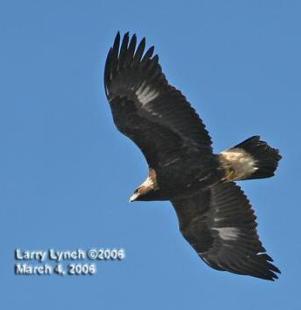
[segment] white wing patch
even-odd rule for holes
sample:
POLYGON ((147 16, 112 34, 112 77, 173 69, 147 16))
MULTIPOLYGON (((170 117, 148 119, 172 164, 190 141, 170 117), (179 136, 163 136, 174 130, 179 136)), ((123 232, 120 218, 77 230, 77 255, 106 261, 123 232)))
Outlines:
POLYGON ((218 233, 221 239, 226 240, 236 240, 238 238, 239 234, 239 229, 235 227, 223 227, 219 228, 214 228, 212 229, 218 231, 218 233))
POLYGON ((140 87, 137 89, 135 93, 139 101, 144 105, 148 103, 154 99, 159 96, 159 92, 154 89, 150 89, 152 88, 149 86, 145 86, 145 83, 142 83, 140 87))

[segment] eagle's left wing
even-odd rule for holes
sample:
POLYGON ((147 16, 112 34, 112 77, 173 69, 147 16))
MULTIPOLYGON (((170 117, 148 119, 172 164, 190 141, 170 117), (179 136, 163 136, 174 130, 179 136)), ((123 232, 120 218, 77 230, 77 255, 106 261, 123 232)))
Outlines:
POLYGON ((276 272, 280 273, 279 269, 272 264, 272 258, 266 254, 266 251, 259 239, 256 228, 256 217, 247 198, 238 185, 232 183, 220 183, 192 197, 188 198, 179 199, 172 201, 179 219, 180 229, 185 238, 208 265, 216 269, 227 271, 234 273, 248 275, 269 280, 273 280, 278 278, 276 272))
POLYGON ((211 139, 201 119, 181 92, 169 84, 163 72, 157 55, 153 55, 154 47, 145 50, 145 38, 138 45, 136 35, 130 37, 128 32, 121 38, 118 32, 112 47, 109 51, 105 65, 104 80, 105 91, 111 107, 114 121, 119 130, 137 144, 146 158, 150 167, 156 167, 180 158, 181 150, 185 153, 194 153, 196 157, 200 158, 212 168, 217 168, 217 163, 213 160, 211 143, 211 139))

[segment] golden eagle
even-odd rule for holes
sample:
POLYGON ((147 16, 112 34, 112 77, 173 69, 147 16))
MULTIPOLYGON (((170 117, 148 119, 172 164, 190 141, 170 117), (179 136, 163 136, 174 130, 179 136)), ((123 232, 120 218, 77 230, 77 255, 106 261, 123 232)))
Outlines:
POLYGON ((250 138, 237 145, 218 154, 213 153, 211 139, 202 121, 181 92, 169 84, 160 66, 158 55, 154 55, 154 47, 145 50, 145 37, 138 44, 136 35, 124 34, 122 41, 118 32, 112 47, 109 50, 105 66, 104 79, 105 92, 111 107, 114 121, 119 131, 134 141, 143 153, 149 166, 149 176, 135 191, 129 201, 143 201, 170 200, 174 207, 179 220, 180 229, 184 237, 207 264, 215 269, 270 280, 276 279, 280 270, 272 264, 272 259, 267 253, 259 239, 256 228, 256 217, 246 196, 234 181, 272 177, 281 158, 278 151, 256 136, 250 138))

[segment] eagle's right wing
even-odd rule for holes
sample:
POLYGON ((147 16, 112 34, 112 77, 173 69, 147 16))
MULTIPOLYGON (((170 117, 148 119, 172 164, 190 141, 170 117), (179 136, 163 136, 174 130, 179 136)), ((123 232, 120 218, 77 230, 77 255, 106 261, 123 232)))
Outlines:
POLYGON ((280 273, 279 269, 272 264, 272 258, 266 254, 266 250, 262 245, 259 239, 256 228, 256 218, 249 202, 239 186, 232 182, 230 183, 220 183, 192 197, 180 199, 172 201, 178 217, 180 225, 180 229, 185 238, 192 246, 204 261, 213 268, 239 274, 248 275, 269 280, 273 280, 278 278, 276 272, 280 273))
POLYGON ((137 45, 136 34, 130 38, 128 33, 124 35, 121 43, 119 32, 115 39, 113 46, 109 51, 106 62, 104 77, 105 91, 111 107, 115 124, 120 131, 134 141, 142 151, 150 166, 155 167, 160 163, 171 162, 181 154, 181 149, 185 152, 197 152, 204 160, 212 158, 211 140, 205 127, 198 115, 190 105, 180 91, 168 84, 159 64, 157 55, 153 56, 154 48, 149 48, 145 53, 145 38, 137 45))

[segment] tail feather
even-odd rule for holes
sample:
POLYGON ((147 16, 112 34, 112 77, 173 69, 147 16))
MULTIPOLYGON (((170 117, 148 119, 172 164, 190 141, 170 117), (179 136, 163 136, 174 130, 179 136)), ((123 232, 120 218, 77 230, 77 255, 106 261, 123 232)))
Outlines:
POLYGON ((226 180, 241 180, 265 178, 273 176, 278 166, 278 163, 281 158, 278 150, 270 146, 264 141, 260 140, 260 136, 254 136, 225 151, 220 154, 220 160, 226 172, 226 180))

